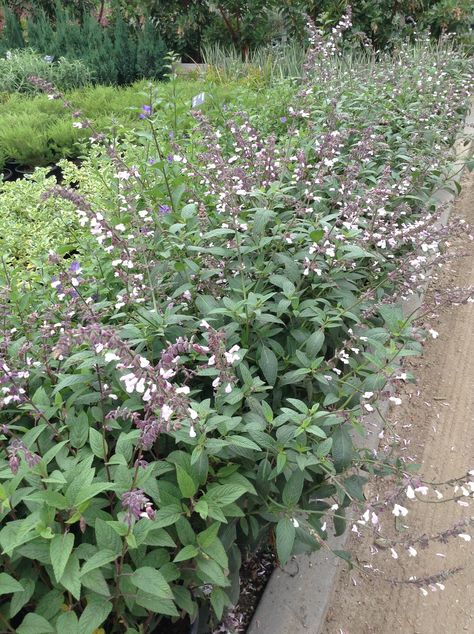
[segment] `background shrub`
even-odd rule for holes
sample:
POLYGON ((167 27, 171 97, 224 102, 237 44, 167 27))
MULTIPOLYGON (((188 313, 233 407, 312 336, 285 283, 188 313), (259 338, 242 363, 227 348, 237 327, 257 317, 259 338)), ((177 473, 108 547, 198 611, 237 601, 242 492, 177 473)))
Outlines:
POLYGON ((54 184, 55 180, 46 176, 48 170, 42 168, 26 179, 12 182, 0 183, 0 251, 3 263, 18 270, 25 278, 40 266, 45 254, 50 250, 60 250, 69 242, 77 246, 78 240, 77 233, 80 228, 72 205, 57 205, 54 200, 42 200, 43 193, 54 184))
POLYGON ((90 84, 92 80, 93 74, 85 64, 78 60, 69 60, 63 57, 56 60, 52 57, 44 57, 30 49, 13 50, 7 57, 0 58, 0 92, 32 94, 38 93, 38 89, 29 81, 29 77, 38 76, 50 81, 62 91, 71 90, 90 84))

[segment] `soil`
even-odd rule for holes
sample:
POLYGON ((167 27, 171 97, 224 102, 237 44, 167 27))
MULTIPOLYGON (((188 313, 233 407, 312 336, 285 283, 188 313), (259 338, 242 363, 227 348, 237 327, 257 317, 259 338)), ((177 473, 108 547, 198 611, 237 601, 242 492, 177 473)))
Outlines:
MULTIPOLYGON (((466 632, 474 633, 474 528, 471 508, 452 501, 429 504, 404 499, 401 503, 410 510, 406 518, 395 518, 388 509, 380 516, 384 537, 396 541, 412 536, 432 536, 452 529, 460 522, 467 522, 465 533, 473 535, 471 543, 453 535, 444 541, 433 541, 424 549, 418 547, 418 556, 410 557, 400 548, 397 561, 392 556, 388 542, 374 541, 374 536, 352 537, 348 548, 360 565, 372 565, 375 570, 363 574, 355 570, 341 569, 322 634, 456 634, 466 632), (446 589, 426 582, 427 596, 413 583, 405 583, 411 578, 423 579, 434 576, 446 589), (378 552, 370 554, 375 545, 378 552)), ((429 327, 437 331, 439 336, 426 342, 422 357, 408 362, 406 368, 416 376, 416 385, 408 384, 399 394, 403 403, 389 413, 389 423, 398 442, 396 452, 408 461, 413 459, 421 465, 419 473, 425 481, 440 482, 461 476, 474 468, 474 302, 438 309, 435 316, 429 315, 429 327)), ((430 286, 429 296, 435 296, 439 290, 474 285, 474 245, 467 234, 456 248, 462 247, 463 255, 444 267, 430 286)), ((463 192, 453 212, 463 217, 474 228, 474 173, 464 179, 463 192)), ((370 495, 386 495, 391 485, 383 480, 374 482, 370 495)), ((431 492, 425 499, 433 500, 431 492)))

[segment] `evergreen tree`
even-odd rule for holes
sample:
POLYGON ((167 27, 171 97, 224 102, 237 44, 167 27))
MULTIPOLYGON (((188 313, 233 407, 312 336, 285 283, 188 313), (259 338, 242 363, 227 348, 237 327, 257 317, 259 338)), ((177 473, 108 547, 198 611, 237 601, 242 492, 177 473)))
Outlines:
POLYGON ((2 34, 2 38, 0 46, 3 51, 11 50, 24 47, 25 43, 20 23, 15 13, 7 8, 5 11, 5 21, 2 34))
POLYGON ((133 82, 136 77, 136 60, 137 48, 136 41, 120 14, 115 21, 114 34, 114 55, 117 72, 118 83, 123 84, 129 84, 133 82))
POLYGON ((163 40, 153 24, 152 20, 148 18, 145 23, 143 30, 139 34, 137 48, 136 73, 138 78, 162 79, 164 72, 165 56, 167 52, 165 44, 163 40))
POLYGON ((34 16, 32 15, 28 20, 27 30, 28 34, 28 46, 43 54, 49 54, 54 48, 55 33, 47 16, 43 10, 39 10, 34 16))

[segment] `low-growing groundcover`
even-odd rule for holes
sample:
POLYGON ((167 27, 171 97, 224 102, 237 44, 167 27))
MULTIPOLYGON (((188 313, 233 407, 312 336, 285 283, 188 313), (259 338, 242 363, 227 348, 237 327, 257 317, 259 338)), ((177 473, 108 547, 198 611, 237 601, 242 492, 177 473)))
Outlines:
POLYGON ((314 32, 302 83, 287 84, 278 103, 278 86, 266 110, 245 114, 230 107, 212 122, 195 109, 196 126, 183 138, 163 129, 153 102, 144 103, 140 114, 149 127, 132 142, 96 140, 78 190, 57 186, 44 195, 59 207, 72 204, 85 231, 73 259, 53 253, 44 262, 43 283, 23 282, 21 273, 6 271, 2 302, 1 375, 1 531, 0 620, 4 631, 90 634, 101 626, 105 632, 151 633, 165 628, 169 620, 198 620, 201 633, 232 628, 232 614, 225 611, 237 601, 241 558, 261 543, 272 544, 282 564, 294 553, 318 549, 330 530, 344 531, 344 512, 352 500, 363 500, 364 474, 396 470, 399 465, 354 448, 351 434, 389 380, 407 380, 396 372, 400 358, 420 351, 410 325, 392 301, 421 284, 430 260, 442 262, 445 230, 436 228, 428 190, 442 183, 451 141, 465 114, 469 82, 468 63, 454 53, 422 46, 407 54, 349 71, 337 54, 340 26, 328 40, 314 32), (365 85, 350 83, 357 74, 365 76, 365 85))

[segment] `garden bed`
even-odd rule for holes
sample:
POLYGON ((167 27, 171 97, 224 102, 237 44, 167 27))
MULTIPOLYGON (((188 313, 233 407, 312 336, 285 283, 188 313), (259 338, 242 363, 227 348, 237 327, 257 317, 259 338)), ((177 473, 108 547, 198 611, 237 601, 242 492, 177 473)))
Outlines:
POLYGON ((347 17, 326 41, 313 30, 303 83, 285 82, 271 88, 243 114, 241 105, 212 108, 179 115, 176 78, 171 78, 169 106, 151 97, 141 105, 142 130, 135 136, 91 145, 80 170, 64 164, 62 187, 47 179, 21 183, 41 205, 52 205, 56 219, 71 222, 66 245, 60 234, 46 237, 55 250, 30 276, 16 266, 5 267, 5 312, 0 351, 2 398, 1 519, 0 542, 7 571, 1 581, 9 599, 0 609, 2 620, 23 619, 16 631, 110 631, 154 631, 170 618, 185 627, 200 616, 199 627, 206 634, 231 618, 238 599, 243 554, 267 543, 282 566, 298 553, 320 549, 333 522, 337 535, 344 533, 346 508, 363 498, 363 487, 373 468, 371 456, 353 444, 352 432, 398 370, 400 360, 421 350, 411 324, 390 302, 420 288, 431 261, 441 258, 446 234, 438 225, 430 194, 450 160, 450 146, 465 114, 470 76, 467 62, 455 53, 420 45, 392 57, 345 59, 336 54, 347 17), (72 238, 78 257, 64 258, 72 238))

